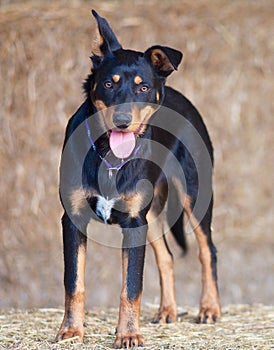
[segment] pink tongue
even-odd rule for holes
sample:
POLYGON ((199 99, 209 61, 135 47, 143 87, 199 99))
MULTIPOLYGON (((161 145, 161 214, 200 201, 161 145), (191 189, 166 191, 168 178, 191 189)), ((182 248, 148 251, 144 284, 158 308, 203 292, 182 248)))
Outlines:
POLYGON ((110 147, 115 156, 118 158, 124 159, 130 156, 135 147, 136 142, 134 133, 132 132, 123 132, 111 131, 109 143, 110 143, 110 147))

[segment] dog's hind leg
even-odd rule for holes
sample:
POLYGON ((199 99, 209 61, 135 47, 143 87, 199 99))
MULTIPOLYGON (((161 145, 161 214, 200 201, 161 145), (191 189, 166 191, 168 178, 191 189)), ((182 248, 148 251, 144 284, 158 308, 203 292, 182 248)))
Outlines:
POLYGON ((85 268, 86 248, 87 236, 80 232, 72 222, 68 215, 65 213, 62 219, 63 232, 64 254, 65 270, 64 274, 65 294, 65 315, 59 331, 56 337, 56 341, 60 341, 67 338, 78 337, 76 340, 82 342, 84 334, 84 308, 85 298, 84 275, 85 268))
POLYGON ((149 227, 148 232, 148 240, 152 247, 154 251, 159 271, 160 278, 161 294, 160 306, 158 311, 154 317, 153 322, 156 323, 166 323, 175 322, 177 316, 175 295, 174 280, 173 257, 171 252, 167 244, 166 239, 163 233, 163 225, 161 221, 155 214, 152 208, 148 214, 149 227))
POLYGON ((200 304, 200 310, 198 318, 198 322, 203 323, 213 323, 221 317, 221 310, 217 282, 217 251, 212 241, 211 234, 212 201, 212 199, 206 213, 200 223, 196 219, 192 211, 192 205, 191 198, 187 195, 185 203, 185 209, 195 233, 199 248, 199 259, 201 263, 202 271, 202 292, 200 304))

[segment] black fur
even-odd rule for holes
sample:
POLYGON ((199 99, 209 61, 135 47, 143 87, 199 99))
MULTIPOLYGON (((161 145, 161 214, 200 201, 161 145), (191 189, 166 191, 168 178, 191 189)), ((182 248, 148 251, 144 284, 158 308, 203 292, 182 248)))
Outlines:
MULTIPOLYGON (((83 85, 86 97, 84 102, 70 120, 67 126, 60 172, 60 195, 65 211, 62 221, 63 227, 65 266, 65 288, 68 295, 73 296, 76 291, 77 269, 77 257, 79 246, 86 243, 86 230, 88 222, 92 219, 120 225, 123 235, 123 255, 128 259, 127 278, 127 296, 129 301, 137 300, 142 290, 142 285, 147 227, 147 214, 152 206, 158 213, 164 208, 166 198, 157 198, 157 194, 152 195, 145 187, 135 187, 140 180, 148 180, 154 189, 167 187, 169 176, 176 176, 171 165, 172 155, 176 158, 183 172, 185 181, 182 185, 184 193, 191 199, 191 210, 194 210, 200 187, 206 188, 211 195, 212 183, 212 164, 206 164, 201 153, 200 146, 196 144, 193 128, 199 134, 209 154, 209 159, 213 164, 213 149, 207 130, 199 113, 187 98, 172 88, 165 86, 166 77, 177 69, 182 59, 182 55, 179 51, 160 45, 153 46, 143 53, 135 51, 123 49, 106 21, 93 10, 102 40, 100 48, 101 55, 92 55, 91 59, 93 66, 90 74, 83 85), (112 152, 109 143, 109 136, 112 129, 117 129, 111 120, 105 120, 102 113, 97 115, 99 103, 104 106, 114 108, 114 112, 121 112, 120 105, 127 103, 136 103, 137 116, 149 103, 156 107, 150 121, 159 121, 158 126, 150 122, 142 128, 142 120, 139 121, 135 150, 139 150, 136 157, 129 158, 121 168, 113 170, 115 176, 111 177, 106 161, 118 167, 121 162, 112 152), (102 198, 116 201, 107 218, 97 210, 102 198), (76 208, 71 196, 80 186, 83 190, 88 207, 80 205, 76 208), (141 200, 140 208, 132 214, 126 200, 137 194, 141 200), (167 108, 176 112, 183 117, 175 124, 167 112, 167 108), (154 150, 154 144, 161 144, 164 149, 160 153, 154 150), (199 183, 198 172, 205 174, 203 183, 199 183), (82 175, 79 184, 79 168, 82 175), (119 76, 115 82, 113 75, 119 76), (74 137, 75 133, 79 133, 78 137, 74 137), (136 77, 142 78, 135 82, 136 77)), ((185 252, 187 247, 183 226, 183 211, 177 189, 170 187, 168 200, 167 219, 170 224, 173 236, 185 252), (172 222, 172 214, 177 210, 179 214, 176 220, 172 222)), ((196 217, 200 222, 212 254, 211 265, 215 280, 217 280, 216 263, 216 249, 212 243, 210 227, 212 216, 212 206, 212 197, 204 217, 198 209, 196 217)), ((130 109, 122 113, 133 113, 130 109)), ((166 242, 166 249, 171 253, 166 242)))
MULTIPOLYGON (((107 22, 99 21, 99 28, 101 33, 105 33, 107 37, 101 47, 103 55, 92 57, 93 64, 92 73, 83 85, 86 96, 85 101, 68 123, 64 145, 81 123, 98 111, 92 102, 96 100, 103 100, 106 106, 114 105, 131 101, 144 103, 156 103, 156 92, 159 91, 161 105, 178 112, 198 131, 206 146, 213 162, 213 149, 205 126, 197 110, 183 95, 171 88, 165 86, 165 76, 171 73, 170 66, 164 74, 160 65, 154 68, 150 61, 151 51, 156 48, 163 51, 172 62, 172 65, 176 70, 183 55, 175 50, 157 45, 149 49, 144 53, 122 49, 117 39, 113 39, 113 32, 106 28, 107 22), (136 75, 144 76, 147 84, 153 87, 148 94, 137 94, 129 89, 130 84, 124 80, 125 86, 121 86, 119 94, 114 94, 106 89, 99 83, 111 78, 110 72, 123 75, 126 71, 132 78, 136 75), (99 84, 94 92, 93 88, 95 83, 99 84)), ((71 163, 75 163, 74 170, 83 165, 83 187, 89 190, 90 188, 96 190, 98 194, 110 198, 116 190, 124 196, 135 191, 136 183, 142 179, 148 179, 154 187, 162 176, 161 168, 146 160, 130 160, 117 174, 116 183, 110 183, 107 172, 103 174, 105 178, 100 177, 100 183, 105 185, 99 188, 98 177, 98 170, 102 161, 91 147, 86 134, 79 142, 71 145, 71 163), (78 155, 83 147, 89 149, 84 165, 78 164, 78 155)), ((167 150, 175 155, 181 164, 186 178, 187 187, 186 192, 192 199, 192 207, 195 203, 198 189, 197 170, 191 155, 184 145, 174 135, 180 134, 181 130, 174 130, 173 136, 164 131, 164 121, 162 129, 148 125, 144 133, 138 138, 150 139, 164 145, 167 150)), ((187 247, 183 227, 183 210, 178 219, 173 225, 171 230, 177 241, 186 252, 187 247)), ((94 143, 101 156, 105 157, 110 150, 107 133, 100 130, 101 126, 92 123, 91 128, 92 133, 97 127, 103 135, 94 143)), ((128 228, 135 227, 136 224, 129 220, 128 215, 113 209, 109 223, 118 223, 122 228, 127 224, 128 228)), ((65 179, 69 194, 74 187, 72 174, 65 174, 61 165, 61 181, 65 179)), ((88 220, 83 213, 82 217, 74 217, 76 222, 85 229, 88 220)), ((150 159, 151 149, 142 149, 138 155, 144 159, 150 159)), ((153 118, 166 118, 161 108, 153 114, 153 118)), ((97 199, 89 198, 88 200, 94 212, 96 211, 97 199)), ((169 203, 172 209, 173 204, 178 205, 178 198, 172 196, 169 203)), ((71 235, 71 230, 64 226, 64 235, 71 235)), ((181 129, 186 127, 182 119, 181 129)), ((164 162, 162 154, 159 162, 164 162)), ((147 212, 150 207, 146 207, 143 212, 147 212)), ((170 124, 170 120, 166 120, 166 124, 170 124)), ((73 270, 70 271, 72 277, 74 275, 73 270)), ((72 248, 71 255, 75 256, 72 248)), ((101 220, 94 215, 94 219, 101 220)))

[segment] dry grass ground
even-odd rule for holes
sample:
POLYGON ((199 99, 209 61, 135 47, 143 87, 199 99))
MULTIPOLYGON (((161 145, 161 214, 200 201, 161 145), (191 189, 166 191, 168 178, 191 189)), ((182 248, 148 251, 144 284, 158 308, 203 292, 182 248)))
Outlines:
MULTIPOLYGON (((177 323, 166 325, 157 325, 149 323, 155 310, 152 306, 145 308, 142 319, 142 332, 146 339, 146 345, 144 349, 156 350, 173 349, 225 350, 246 349, 266 350, 274 347, 273 337, 274 323, 274 307, 259 305, 241 305, 235 306, 230 305, 224 308, 222 322, 215 325, 197 325, 194 320, 198 310, 191 308, 183 309, 189 313, 181 318, 177 323)), ((36 309, 29 311, 11 311, 0 314, 0 347, 12 350, 36 350, 41 349, 59 350, 63 349, 102 350, 111 349, 115 338, 114 333, 118 313, 117 309, 94 309, 88 312, 86 318, 87 324, 86 333, 83 346, 72 342, 64 342, 60 344, 54 344, 54 337, 62 317, 62 312, 57 309, 36 309)))
MULTIPOLYGON (((245 0, 157 1, 116 1, 66 1, 0 2, 0 131, 0 163, 1 169, 0 200, 0 307, 54 307, 63 304, 62 275, 63 271, 60 222, 62 212, 58 197, 58 167, 66 121, 82 101, 81 83, 90 70, 89 58, 94 36, 95 24, 90 14, 91 6, 108 19, 124 46, 142 50, 158 42, 184 51, 183 65, 169 80, 169 84, 182 91, 191 99, 201 112, 209 129, 215 148, 215 199, 214 234, 219 253, 220 292, 223 303, 273 303, 274 244, 273 239, 273 75, 274 68, 273 53, 273 0, 245 0)), ((87 267, 87 306, 118 306, 120 284, 120 251, 89 242, 89 257, 87 267)), ((200 272, 193 235, 189 235, 190 253, 183 261, 180 251, 171 243, 176 259, 176 290, 179 305, 197 305, 200 292, 200 272)), ((159 303, 157 275, 151 252, 148 248, 145 282, 144 302, 159 303)), ((188 321, 166 328, 168 333, 186 327, 188 331, 183 333, 189 339, 187 333, 193 331, 199 348, 204 328, 211 338, 214 330, 221 340, 229 320, 224 317, 225 324, 211 328, 197 327, 188 321)), ((38 311, 43 315, 40 334, 33 337, 41 337, 43 344, 50 338, 61 317, 60 313, 38 311), (52 315, 54 319, 51 325, 46 324, 52 315), (50 335, 44 330, 51 327, 50 335)), ((240 342, 241 336, 234 327, 229 334, 240 342)), ((158 333, 158 326, 148 326, 155 338, 158 333)), ((1 318, 12 321, 12 312, 1 318)), ((106 336, 102 339, 109 345, 113 340, 106 336)), ((32 315, 27 313, 26 322, 32 322, 32 315)), ((91 336, 87 338, 91 343, 98 338, 91 336)), ((248 324, 244 316, 241 329, 248 324)), ((251 309, 252 316, 256 317, 255 309, 251 309)), ((238 326, 241 319, 235 315, 238 326)), ((88 323, 94 327, 96 320, 88 323)), ((99 314, 98 323, 104 317, 99 314)), ((40 314, 34 311, 35 319, 40 314)), ((21 339, 20 334, 13 339, 21 339)))

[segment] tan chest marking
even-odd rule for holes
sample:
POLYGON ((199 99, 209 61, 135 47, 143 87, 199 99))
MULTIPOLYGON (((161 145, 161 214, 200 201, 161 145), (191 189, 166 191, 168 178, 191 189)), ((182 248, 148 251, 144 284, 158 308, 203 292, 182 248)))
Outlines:
POLYGON ((126 210, 131 218, 133 218, 137 217, 143 206, 143 197, 140 193, 136 193, 129 197, 123 199, 125 202, 126 206, 126 210))
POLYGON ((74 190, 71 194, 70 199, 71 207, 71 211, 73 215, 80 215, 81 212, 85 207, 87 204, 88 206, 87 199, 92 197, 95 195, 95 191, 94 193, 91 191, 88 192, 83 189, 84 188, 80 188, 76 190, 74 190))

